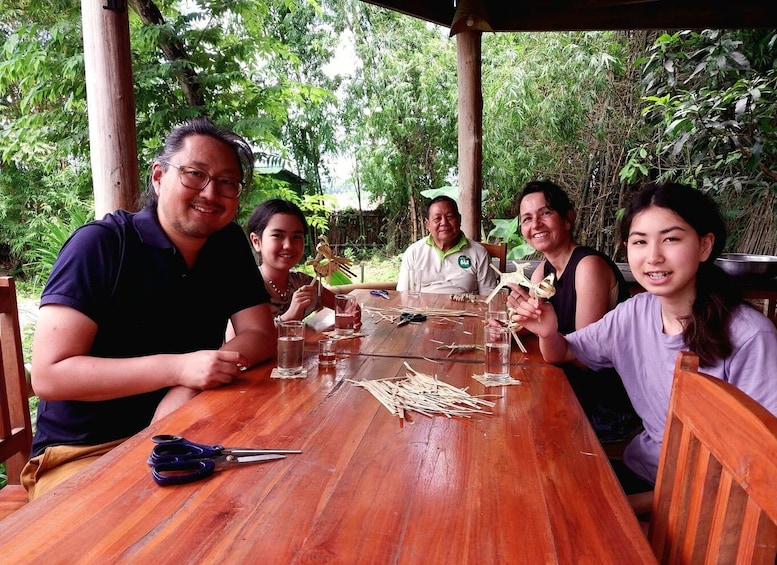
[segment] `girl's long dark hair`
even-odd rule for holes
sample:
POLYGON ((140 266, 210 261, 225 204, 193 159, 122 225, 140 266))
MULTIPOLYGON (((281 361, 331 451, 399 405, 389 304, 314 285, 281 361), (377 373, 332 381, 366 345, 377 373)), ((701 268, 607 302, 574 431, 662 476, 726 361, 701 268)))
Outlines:
POLYGON ((708 259, 699 265, 695 281, 696 293, 690 316, 685 321, 683 336, 685 345, 700 357, 700 365, 709 366, 731 354, 732 346, 729 335, 729 323, 733 310, 743 302, 741 293, 731 277, 714 263, 724 247, 726 240, 726 228, 717 206, 707 194, 691 187, 675 183, 647 185, 631 202, 627 208, 620 225, 621 241, 626 244, 634 216, 640 212, 652 206, 668 209, 682 218, 701 236, 711 233, 714 237, 713 247, 708 259))

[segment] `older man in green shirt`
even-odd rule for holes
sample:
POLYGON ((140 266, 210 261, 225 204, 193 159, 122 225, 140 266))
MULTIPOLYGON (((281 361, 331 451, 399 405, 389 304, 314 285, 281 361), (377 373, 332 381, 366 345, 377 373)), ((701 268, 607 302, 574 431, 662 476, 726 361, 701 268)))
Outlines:
POLYGON ((408 289, 408 271, 412 268, 420 271, 422 275, 421 293, 473 293, 488 295, 497 283, 495 272, 489 267, 491 259, 486 249, 477 242, 469 239, 460 229, 461 217, 455 200, 446 196, 438 196, 431 201, 427 211, 427 218, 425 222, 429 235, 410 245, 403 255, 397 286, 397 290, 404 291, 408 289))

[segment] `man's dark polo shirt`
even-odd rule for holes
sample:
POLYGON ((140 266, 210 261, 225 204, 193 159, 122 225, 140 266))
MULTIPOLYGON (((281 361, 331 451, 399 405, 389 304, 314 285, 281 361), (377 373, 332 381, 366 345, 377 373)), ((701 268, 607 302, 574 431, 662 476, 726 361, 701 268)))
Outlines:
MULTIPOLYGON (((249 307, 269 301, 246 236, 237 224, 231 223, 208 239, 192 269, 188 269, 183 258, 161 228, 155 210, 147 208, 135 214, 119 211, 79 228, 63 246, 42 295, 41 305, 60 304, 76 309, 96 322, 98 329, 90 355, 109 358, 125 358, 164 353, 184 353, 205 349, 216 350, 222 345, 227 322, 232 314, 249 307)), ((66 444, 93 445, 129 437, 148 425, 167 388, 151 392, 107 401, 40 401, 32 456, 38 455, 49 445, 66 444)))

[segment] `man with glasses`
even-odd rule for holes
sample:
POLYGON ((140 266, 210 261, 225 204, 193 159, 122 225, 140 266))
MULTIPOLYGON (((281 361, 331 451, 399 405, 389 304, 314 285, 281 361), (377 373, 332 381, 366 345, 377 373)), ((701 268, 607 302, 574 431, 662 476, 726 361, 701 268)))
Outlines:
POLYGON ((21 476, 32 500, 126 439, 204 390, 233 382, 242 369, 274 355, 275 335, 267 295, 245 234, 235 222, 241 190, 252 178, 253 155, 247 141, 201 117, 174 128, 151 168, 145 208, 136 214, 120 210, 77 229, 63 246, 42 295, 33 348, 32 367, 33 388, 41 399, 31 458, 21 476), (230 320, 236 336, 224 343, 225 328, 230 320))
POLYGON ((411 268, 421 272, 422 279, 421 292, 432 293, 475 293, 487 296, 497 284, 495 272, 489 268, 491 260, 485 248, 478 243, 467 238, 460 228, 461 218, 456 201, 447 196, 438 196, 431 201, 427 210, 427 217, 425 223, 430 234, 410 245, 403 255, 397 285, 398 292, 408 290, 408 273, 411 268))

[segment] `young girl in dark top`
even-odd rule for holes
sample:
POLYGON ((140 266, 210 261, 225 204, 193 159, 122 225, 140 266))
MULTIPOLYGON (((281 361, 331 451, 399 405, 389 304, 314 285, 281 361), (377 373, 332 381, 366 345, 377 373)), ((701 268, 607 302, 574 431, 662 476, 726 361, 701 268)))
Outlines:
MULTIPOLYGON (((300 320, 322 307, 334 308, 334 294, 325 287, 321 286, 321 296, 318 295, 319 285, 309 274, 292 270, 303 258, 307 222, 303 212, 295 203, 280 199, 270 199, 255 207, 246 225, 246 230, 254 249, 261 259, 260 271, 271 298, 271 309, 276 324, 281 321, 300 320)), ((358 310, 355 322, 356 330, 361 326, 361 314, 358 310)))

